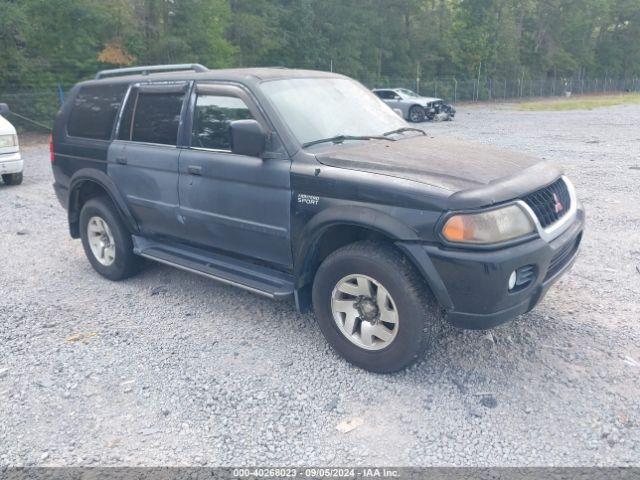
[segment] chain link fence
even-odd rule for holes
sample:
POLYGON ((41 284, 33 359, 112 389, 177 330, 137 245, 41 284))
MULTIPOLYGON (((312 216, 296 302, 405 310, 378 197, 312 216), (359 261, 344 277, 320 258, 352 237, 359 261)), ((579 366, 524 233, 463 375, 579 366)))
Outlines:
POLYGON ((11 116, 10 120, 20 131, 45 131, 44 126, 52 127, 54 119, 60 107, 64 101, 66 93, 71 87, 59 84, 55 84, 48 87, 42 88, 43 87, 25 89, 15 88, 0 88, 0 103, 7 103, 12 112, 42 124, 43 127, 39 127, 15 115, 11 116))
POLYGON ((389 79, 383 82, 374 82, 371 87, 408 88, 424 96, 441 98, 452 103, 464 102, 520 100, 529 98, 579 95, 590 94, 607 94, 631 92, 640 92, 640 78, 618 79, 609 78, 581 79, 501 79, 487 78, 468 80, 459 80, 454 77, 425 80, 389 79))
MULTIPOLYGON (((611 78, 579 79, 530 79, 524 78, 508 79, 485 78, 461 80, 454 77, 426 79, 389 78, 382 81, 363 81, 369 87, 409 88, 424 96, 438 97, 452 103, 487 101, 515 101, 532 98, 592 94, 611 94, 629 92, 640 92, 640 78, 616 79, 611 78)), ((51 125, 71 85, 53 84, 47 87, 29 88, 19 88, 8 86, 0 86, 0 102, 8 104, 12 111, 46 125, 51 125)), ((12 120, 20 130, 35 130, 37 127, 15 116, 12 120)))

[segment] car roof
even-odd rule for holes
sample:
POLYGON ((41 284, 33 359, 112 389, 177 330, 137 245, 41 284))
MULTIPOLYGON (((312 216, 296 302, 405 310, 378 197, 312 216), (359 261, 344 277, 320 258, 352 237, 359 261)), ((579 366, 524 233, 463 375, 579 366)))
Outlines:
POLYGON ((95 80, 82 81, 79 85, 88 85, 109 84, 125 82, 129 83, 157 81, 186 81, 193 80, 208 81, 222 81, 242 83, 258 83, 264 81, 303 78, 347 78, 342 75, 330 72, 313 70, 295 69, 276 67, 256 67, 252 68, 214 69, 201 72, 185 71, 176 71, 159 73, 126 75, 119 76, 115 75, 95 80))

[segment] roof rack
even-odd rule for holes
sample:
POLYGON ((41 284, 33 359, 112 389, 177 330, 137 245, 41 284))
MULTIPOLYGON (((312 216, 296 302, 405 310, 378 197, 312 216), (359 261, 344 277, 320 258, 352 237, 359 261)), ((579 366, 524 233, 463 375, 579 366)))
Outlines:
POLYGON ((105 70, 99 71, 96 75, 95 80, 107 77, 114 76, 133 75, 137 74, 148 75, 152 73, 190 70, 197 72, 205 72, 209 70, 208 68, 200 64, 172 64, 168 65, 157 65, 149 66, 131 67, 105 70))

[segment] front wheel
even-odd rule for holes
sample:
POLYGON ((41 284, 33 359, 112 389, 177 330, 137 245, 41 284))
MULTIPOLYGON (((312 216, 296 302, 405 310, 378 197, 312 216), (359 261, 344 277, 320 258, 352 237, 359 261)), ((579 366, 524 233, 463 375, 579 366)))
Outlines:
POLYGON ((3 182, 7 185, 19 185, 22 183, 23 179, 23 174, 24 173, 20 172, 19 173, 7 174, 3 174, 2 177, 3 182))
POLYGON ((386 244, 370 242, 358 242, 339 249, 326 258, 317 271, 313 287, 313 305, 321 329, 327 340, 336 351, 351 363, 370 371, 382 373, 394 372, 406 367, 422 357, 440 322, 440 311, 423 279, 403 255, 386 244))
POLYGON ((409 113, 409 120, 414 123, 419 123, 424 121, 425 119, 425 112, 424 110, 421 106, 415 105, 410 108, 409 113))

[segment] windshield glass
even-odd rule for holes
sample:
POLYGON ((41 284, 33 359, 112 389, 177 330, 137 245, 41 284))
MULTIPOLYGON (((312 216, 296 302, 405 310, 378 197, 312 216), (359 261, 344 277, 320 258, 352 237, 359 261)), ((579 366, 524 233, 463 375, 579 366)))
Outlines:
POLYGON ((398 92, 407 97, 415 98, 419 97, 419 95, 412 91, 407 89, 398 89, 398 92))
POLYGON ((406 122, 371 92, 355 81, 341 78, 316 78, 312 79, 291 79, 271 81, 262 83, 261 88, 299 142, 303 144, 340 135, 349 136, 379 136, 386 132, 408 126, 406 122))

